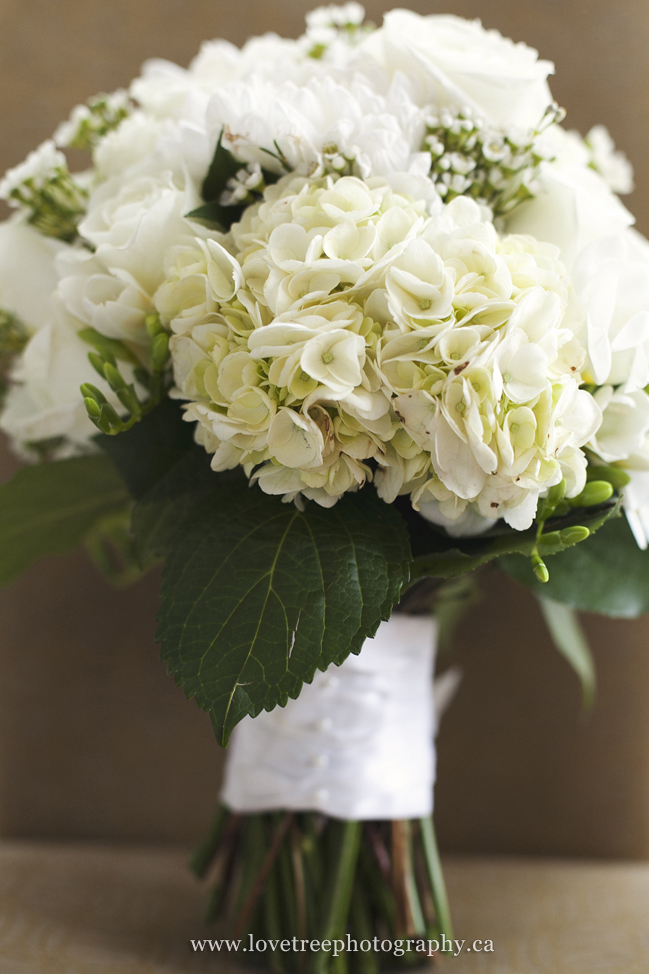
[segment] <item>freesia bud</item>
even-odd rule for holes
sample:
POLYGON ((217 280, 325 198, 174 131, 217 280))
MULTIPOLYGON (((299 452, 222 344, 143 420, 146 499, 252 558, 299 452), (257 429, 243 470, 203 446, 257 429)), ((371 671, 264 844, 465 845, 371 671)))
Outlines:
POLYGON ((150 348, 150 352, 152 367, 154 371, 159 372, 163 370, 168 359, 169 355, 169 337, 164 331, 155 336, 152 340, 150 348))
POLYGON ((605 480, 595 480, 587 483, 583 491, 576 497, 569 500, 570 507, 586 507, 595 506, 604 503, 611 498, 614 492, 613 485, 605 480))
POLYGON ((580 542, 586 539, 590 536, 590 530, 584 526, 574 526, 562 529, 560 533, 561 543, 568 545, 572 545, 580 542))
POLYGON ((534 553, 531 558, 533 570, 536 577, 540 582, 545 583, 549 582, 549 572, 544 562, 538 554, 534 553))
POLYGON ((629 483, 630 479, 629 475, 623 470, 617 467, 609 466, 589 466, 587 470, 587 479, 589 482, 600 481, 607 481, 612 485, 615 491, 620 491, 629 483))

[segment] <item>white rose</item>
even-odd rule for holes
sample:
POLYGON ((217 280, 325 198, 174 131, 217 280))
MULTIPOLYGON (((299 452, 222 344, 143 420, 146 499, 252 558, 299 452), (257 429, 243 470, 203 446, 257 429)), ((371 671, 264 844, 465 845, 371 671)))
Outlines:
POLYGON ((165 277, 165 254, 168 248, 184 236, 196 231, 196 227, 184 219, 184 215, 200 204, 197 191, 190 181, 181 188, 170 171, 159 174, 131 175, 127 181, 117 177, 100 186, 91 196, 86 217, 79 226, 79 233, 96 247, 96 256, 113 272, 126 271, 148 295, 152 296, 165 277))
POLYGON ((50 320, 52 313, 52 296, 57 284, 57 274, 55 268, 55 258, 58 253, 70 250, 67 246, 51 237, 44 236, 17 217, 0 224, 0 309, 12 313, 28 328, 35 331, 41 328, 50 320))
POLYGON ((589 368, 595 381, 600 384, 624 385, 624 392, 631 393, 643 388, 649 383, 649 243, 634 230, 630 229, 619 234, 602 238, 585 249, 575 263, 573 270, 573 282, 586 314, 589 368))
POLYGON ((70 313, 80 320, 108 337, 143 344, 149 343, 145 328, 145 317, 152 311, 151 300, 126 272, 122 272, 122 277, 112 274, 98 258, 87 251, 75 249, 60 255, 57 264, 61 279, 58 286, 58 293, 70 313))
POLYGON ((588 133, 585 140, 590 151, 593 165, 614 192, 626 195, 634 190, 633 174, 633 168, 623 152, 615 149, 614 143, 607 129, 602 125, 595 125, 588 133))
POLYGON ((642 550, 646 550, 649 545, 649 471, 638 471, 634 470, 629 472, 631 478, 629 483, 624 490, 623 504, 627 520, 638 545, 642 550))
MULTIPOLYGON (((68 442, 61 453, 92 449, 91 439, 98 431, 88 418, 79 388, 82 383, 97 380, 87 358, 89 346, 77 337, 78 324, 58 305, 53 318, 35 334, 18 360, 12 376, 15 383, 10 389, 0 421, 0 426, 16 443, 19 449, 21 444, 64 436, 68 442)), ((101 382, 102 391, 118 411, 124 409, 106 384, 101 382)))
POLYGON ((633 224, 634 218, 610 189, 603 178, 591 168, 575 148, 574 135, 555 125, 543 136, 542 148, 555 158, 541 164, 538 189, 534 198, 517 206, 506 220, 507 233, 528 234, 539 240, 554 244, 560 249, 562 260, 570 269, 578 256, 587 246, 604 237, 621 233, 633 224))
POLYGON ((613 462, 626 460, 631 456, 640 452, 644 445, 646 435, 649 431, 649 397, 643 390, 628 394, 615 391, 611 385, 601 387, 593 396, 603 415, 601 425, 589 443, 592 450, 606 462, 613 462))
POLYGON ((388 70, 417 78, 423 86, 422 101, 461 107, 467 104, 492 123, 508 127, 533 128, 538 124, 552 99, 546 78, 555 70, 551 62, 538 60, 538 52, 522 43, 516 44, 493 30, 485 30, 479 21, 470 21, 451 15, 420 15, 408 10, 393 10, 385 16, 382 28, 368 37, 361 47, 388 70))

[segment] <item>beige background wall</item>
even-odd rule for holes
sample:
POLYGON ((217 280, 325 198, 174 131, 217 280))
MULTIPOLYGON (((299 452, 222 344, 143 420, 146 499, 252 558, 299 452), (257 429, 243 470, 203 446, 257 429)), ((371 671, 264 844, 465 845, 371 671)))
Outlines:
MULTIPOLYGON (((216 792, 220 756, 207 720, 166 677, 153 640, 157 581, 153 576, 124 593, 110 590, 81 553, 37 565, 10 589, 0 593, 0 834, 18 836, 126 838, 143 840, 194 839, 207 822, 216 792)), ((464 624, 457 648, 466 679, 441 731, 437 818, 443 845, 457 849, 649 857, 649 621, 613 623, 594 617, 586 622, 599 663, 599 705, 589 722, 581 720, 577 683, 551 646, 533 602, 524 591, 495 574, 486 581, 483 608, 464 624)), ((209 0, 0 0, 0 170, 18 162, 66 116, 71 106, 94 93, 129 83, 145 56, 164 56, 186 64, 204 38, 220 35, 240 44, 248 34, 274 29, 291 36, 299 32, 307 3, 209 0)), ((420 12, 452 12, 475 18, 537 48, 558 66, 553 94, 568 110, 568 123, 584 132, 602 120, 636 166, 638 189, 629 202, 643 231, 649 232, 649 5, 645 0, 451 0, 410 5, 420 12)), ((14 463, 5 450, 0 456, 0 478, 9 477, 14 463)), ((367 2, 368 16, 379 22, 383 4, 367 2)))

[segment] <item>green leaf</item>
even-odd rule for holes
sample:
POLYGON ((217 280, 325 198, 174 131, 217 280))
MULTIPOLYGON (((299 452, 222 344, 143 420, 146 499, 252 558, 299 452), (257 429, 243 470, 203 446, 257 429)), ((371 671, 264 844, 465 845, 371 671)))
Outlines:
POLYGON ((241 492, 247 489, 247 479, 240 468, 218 474, 211 470, 209 456, 201 446, 194 445, 192 449, 182 456, 137 502, 133 510, 132 527, 139 559, 142 564, 166 554, 174 536, 193 513, 196 505, 211 497, 215 498, 222 485, 237 482, 241 492))
POLYGON ((374 634, 381 620, 387 618, 408 577, 410 557, 407 530, 399 514, 369 491, 343 497, 334 508, 326 510, 310 502, 304 512, 264 494, 259 488, 219 482, 210 497, 203 497, 172 541, 164 567, 158 637, 163 646, 162 655, 186 695, 210 713, 218 739, 225 744, 233 727, 244 716, 285 704, 320 669, 360 651, 366 638, 374 634))
POLYGON ((231 152, 222 145, 223 133, 222 128, 210 166, 201 188, 201 195, 206 202, 218 201, 230 178, 234 177, 244 164, 237 160, 231 152))
POLYGON ((530 587, 538 594, 581 610, 599 613, 615 617, 633 618, 649 611, 649 552, 639 549, 624 517, 616 517, 609 521, 592 537, 563 554, 550 564, 550 581, 544 585, 538 584, 525 560, 515 556, 501 559, 500 565, 511 576, 530 587))
POLYGON ((130 500, 126 487, 110 459, 103 455, 71 459, 27 467, 20 470, 11 481, 0 486, 0 584, 8 584, 37 559, 44 556, 67 553, 82 543, 98 522, 108 516, 125 510, 130 500))
POLYGON ((594 663, 590 649, 574 609, 568 606, 538 595, 538 601, 549 631, 556 647, 575 671, 581 682, 584 709, 590 710, 594 702, 596 679, 594 663))
MULTIPOLYGON (((505 555, 524 555, 529 572, 533 576, 532 569, 529 561, 536 543, 536 525, 522 533, 500 525, 488 533, 476 538, 450 538, 440 532, 433 533, 428 543, 428 552, 415 558, 411 575, 412 581, 428 576, 444 578, 453 578, 505 555)), ((574 526, 586 526, 592 536, 617 510, 617 504, 611 503, 596 508, 575 510, 564 517, 551 519, 546 522, 546 532, 551 533, 562 531, 574 526)), ((593 542, 591 538, 578 542, 580 535, 576 532, 573 539, 567 540, 552 536, 553 544, 537 543, 538 553, 543 558, 563 552, 577 544, 589 545, 593 542)), ((551 576, 562 559, 551 562, 551 576)))
POLYGON ((95 439, 99 446, 108 453, 123 477, 133 497, 137 499, 145 494, 174 464, 193 448, 193 424, 184 421, 182 408, 178 401, 166 397, 134 426, 116 436, 98 435, 95 439))
POLYGON ((203 224, 209 228, 218 230, 224 232, 228 230, 232 224, 239 221, 244 210, 244 206, 222 206, 218 201, 214 200, 204 204, 186 214, 186 218, 194 220, 203 224))

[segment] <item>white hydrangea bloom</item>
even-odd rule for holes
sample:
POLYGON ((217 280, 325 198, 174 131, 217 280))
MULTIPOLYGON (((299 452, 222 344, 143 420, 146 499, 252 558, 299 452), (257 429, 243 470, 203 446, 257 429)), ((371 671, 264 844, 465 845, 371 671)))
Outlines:
POLYGON ((291 500, 300 495, 327 506, 373 477, 385 501, 409 493, 415 506, 449 520, 502 518, 519 530, 532 524, 539 494, 565 477, 572 497, 584 487, 586 462, 580 447, 593 436, 601 420, 598 406, 578 384, 586 354, 575 335, 568 312, 570 283, 555 248, 526 237, 501 237, 478 205, 460 196, 446 207, 434 196, 418 198, 419 177, 401 178, 397 189, 387 179, 326 176, 311 178, 290 175, 265 190, 263 202, 249 207, 229 235, 196 240, 177 249, 155 301, 158 312, 174 333, 171 344, 179 396, 190 400, 186 418, 199 421, 201 439, 218 470, 242 464, 264 490, 291 500))

